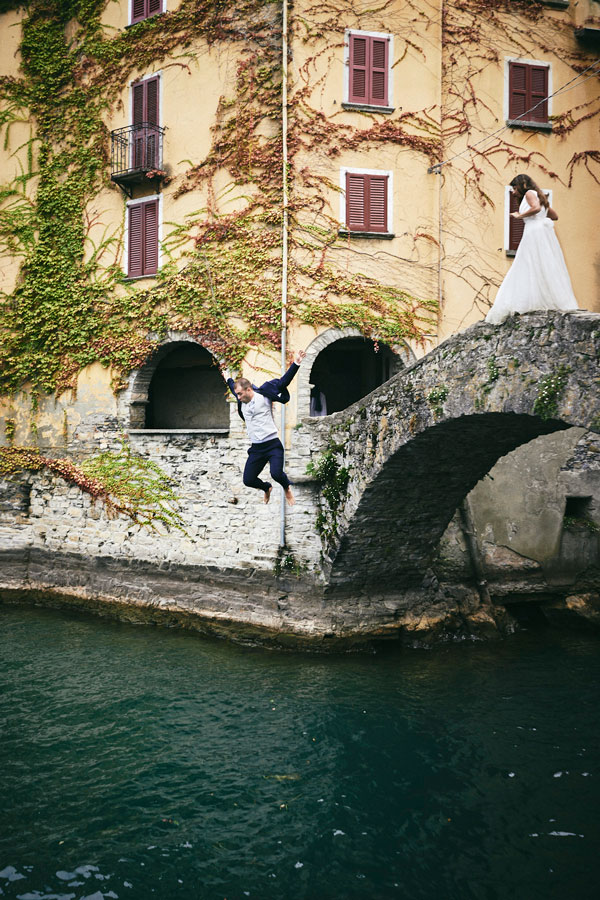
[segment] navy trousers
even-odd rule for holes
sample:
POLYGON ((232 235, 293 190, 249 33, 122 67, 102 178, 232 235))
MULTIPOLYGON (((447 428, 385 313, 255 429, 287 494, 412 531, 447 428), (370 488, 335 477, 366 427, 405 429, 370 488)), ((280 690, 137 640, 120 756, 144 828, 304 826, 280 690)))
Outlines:
POLYGON ((271 477, 286 490, 289 486, 290 482, 283 469, 284 459, 284 449, 279 437, 259 443, 252 443, 248 451, 248 459, 245 466, 243 477, 244 485, 267 492, 272 484, 263 481, 258 477, 268 462, 270 466, 271 477))

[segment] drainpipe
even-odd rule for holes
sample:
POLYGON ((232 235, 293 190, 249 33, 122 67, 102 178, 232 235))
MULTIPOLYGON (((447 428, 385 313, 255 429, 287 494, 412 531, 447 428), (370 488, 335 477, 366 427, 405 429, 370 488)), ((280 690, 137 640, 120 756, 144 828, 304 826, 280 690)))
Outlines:
MULTIPOLYGON (((288 256, 288 147, 287 143, 288 119, 288 0, 283 0, 282 5, 282 136, 282 267, 281 294, 281 375, 285 375, 286 367, 287 333, 288 256)), ((281 502, 280 527, 280 547, 285 547, 286 509, 285 501, 282 495, 281 502)), ((282 442, 285 446, 285 429, 286 425, 285 404, 281 404, 281 434, 282 442)))

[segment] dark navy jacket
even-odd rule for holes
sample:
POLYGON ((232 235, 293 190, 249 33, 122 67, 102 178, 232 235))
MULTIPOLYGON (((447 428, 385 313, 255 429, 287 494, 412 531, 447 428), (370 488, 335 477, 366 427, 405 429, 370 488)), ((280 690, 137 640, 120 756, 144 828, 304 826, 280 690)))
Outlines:
MULTIPOLYGON (((286 373, 280 378, 267 381, 258 387, 252 384, 253 390, 274 402, 287 403, 290 399, 290 395, 287 387, 295 376, 299 368, 298 364, 292 363, 286 373)), ((241 418, 244 419, 241 408, 241 402, 237 397, 234 387, 235 382, 233 378, 228 378, 227 383, 232 393, 238 402, 238 412, 241 418)))

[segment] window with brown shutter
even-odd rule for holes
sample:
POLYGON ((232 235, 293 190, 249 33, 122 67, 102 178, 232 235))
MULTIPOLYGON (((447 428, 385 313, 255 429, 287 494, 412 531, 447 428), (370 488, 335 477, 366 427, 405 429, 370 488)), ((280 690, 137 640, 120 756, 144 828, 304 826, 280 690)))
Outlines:
POLYGON ((131 0, 131 16, 130 23, 134 24, 159 13, 163 11, 163 0, 131 0))
POLYGON ((159 76, 155 76, 136 83, 132 86, 132 123, 134 127, 132 135, 132 151, 133 155, 132 168, 154 169, 160 167, 159 151, 160 147, 159 132, 151 126, 159 126, 159 76))
POLYGON ((508 116, 510 124, 533 123, 548 124, 548 83, 549 70, 548 66, 515 62, 509 62, 509 105, 508 116))
POLYGON ((349 77, 348 100, 352 104, 388 107, 389 83, 389 38, 383 38, 366 35, 350 33, 349 38, 349 77))
POLYGON ((388 175, 373 175, 348 172, 346 176, 346 226, 349 232, 388 233, 388 214, 387 203, 388 175))
POLYGON ((128 262, 127 273, 128 277, 138 277, 156 274, 158 269, 158 199, 128 205, 128 262))

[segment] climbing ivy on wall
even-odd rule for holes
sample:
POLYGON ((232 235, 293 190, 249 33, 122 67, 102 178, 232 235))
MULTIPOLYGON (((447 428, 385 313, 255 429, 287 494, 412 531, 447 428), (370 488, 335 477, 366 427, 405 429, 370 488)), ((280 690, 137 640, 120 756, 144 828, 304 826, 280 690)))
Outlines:
POLYGON ((127 517, 136 525, 158 532, 160 526, 185 531, 179 508, 179 500, 173 489, 173 482, 156 464, 134 453, 127 441, 122 441, 119 451, 107 451, 89 458, 78 465, 69 459, 48 457, 35 448, 19 447, 0 447, 0 478, 10 478, 18 473, 46 471, 59 476, 69 484, 76 486, 94 500, 102 503, 110 517, 119 514, 127 517))
MULTIPOLYGON (((21 77, 0 79, 6 101, 1 121, 8 141, 12 124, 30 118, 35 122, 24 171, 0 192, 0 250, 22 259, 17 289, 0 297, 0 392, 13 392, 27 381, 37 390, 58 392, 75 385, 78 371, 97 359, 123 376, 144 361, 168 329, 186 330, 233 368, 238 367, 251 346, 278 349, 280 340, 281 208, 282 186, 281 133, 265 136, 259 129, 266 120, 280 122, 281 90, 280 64, 281 44, 280 5, 272 0, 183 0, 177 9, 143 21, 115 35, 104 30, 100 20, 107 0, 30 0, 22 22, 21 77), (208 200, 206 210, 172 226, 163 246, 168 262, 150 289, 127 284, 118 266, 123 233, 112 234, 94 247, 90 239, 89 203, 108 183, 108 130, 105 122, 132 74, 163 64, 190 67, 200 39, 213 48, 236 43, 241 53, 233 92, 221 98, 209 156, 193 165, 173 189, 175 197, 204 186, 208 200), (213 192, 213 175, 225 169, 235 185, 249 186, 243 210, 224 215, 213 192), (185 267, 173 262, 185 245, 185 267)), ((357 274, 341 278, 322 250, 336 239, 331 227, 319 235, 319 260, 292 264, 292 279, 311 283, 291 296, 290 315, 313 325, 346 325, 393 342, 421 338, 433 303, 422 305, 409 294, 357 274)))

